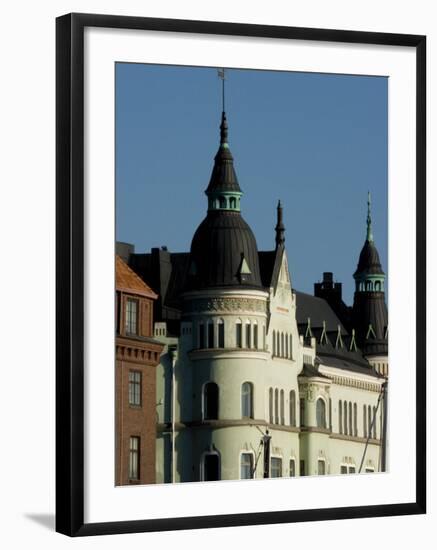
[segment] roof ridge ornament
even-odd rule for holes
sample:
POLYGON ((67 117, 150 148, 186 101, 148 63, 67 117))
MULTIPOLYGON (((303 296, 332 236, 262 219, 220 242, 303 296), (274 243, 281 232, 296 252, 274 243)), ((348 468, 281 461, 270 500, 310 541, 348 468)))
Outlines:
POLYGON ((338 324, 336 340, 335 347, 336 349, 340 348, 343 349, 343 340, 342 340, 340 324, 338 324))

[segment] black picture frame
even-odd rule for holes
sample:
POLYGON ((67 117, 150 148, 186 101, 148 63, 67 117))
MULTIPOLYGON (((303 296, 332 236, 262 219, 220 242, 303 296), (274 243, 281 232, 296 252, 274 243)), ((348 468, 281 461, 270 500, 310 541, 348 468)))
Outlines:
POLYGON ((71 536, 79 536, 250 525, 418 514, 426 513, 426 304, 426 84, 426 36, 306 28, 104 15, 73 13, 56 18, 56 122, 57 144, 56 153, 57 206, 56 268, 57 272, 56 313, 56 531, 71 536), (181 517, 100 523, 84 523, 84 240, 84 31, 85 27, 97 27, 256 37, 399 46, 414 48, 416 52, 416 249, 416 458, 416 498, 414 502, 380 505, 190 517, 181 517))

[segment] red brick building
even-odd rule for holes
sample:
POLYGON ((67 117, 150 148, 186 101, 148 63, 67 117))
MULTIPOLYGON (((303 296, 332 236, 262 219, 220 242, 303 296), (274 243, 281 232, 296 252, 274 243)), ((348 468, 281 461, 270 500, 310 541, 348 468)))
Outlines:
POLYGON ((116 471, 115 475, 116 485, 139 484, 155 483, 156 425, 156 371, 163 345, 153 339, 153 301, 158 297, 143 281, 120 257, 116 255, 116 377, 115 381, 116 403, 116 471))

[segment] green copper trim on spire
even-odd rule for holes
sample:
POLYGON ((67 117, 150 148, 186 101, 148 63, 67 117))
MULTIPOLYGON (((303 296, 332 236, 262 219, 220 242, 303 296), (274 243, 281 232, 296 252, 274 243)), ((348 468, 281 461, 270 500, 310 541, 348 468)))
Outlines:
POLYGON ((367 205, 367 229, 366 240, 369 242, 373 242, 372 222, 371 217, 371 195, 369 190, 368 194, 367 205))

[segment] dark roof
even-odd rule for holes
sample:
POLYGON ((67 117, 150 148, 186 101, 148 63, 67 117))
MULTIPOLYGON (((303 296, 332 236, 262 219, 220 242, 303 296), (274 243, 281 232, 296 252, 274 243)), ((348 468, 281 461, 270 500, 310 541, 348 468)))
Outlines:
POLYGON ((324 378, 330 380, 330 378, 320 372, 319 371, 317 367, 306 363, 304 363, 303 368, 299 376, 303 376, 309 378, 317 377, 320 378, 324 378))
POLYGON ((228 144, 228 127, 225 113, 223 111, 220 129, 220 145, 214 160, 214 165, 208 187, 206 191, 207 194, 217 191, 228 191, 241 192, 241 191, 233 164, 233 157, 228 144))
POLYGON ((198 289, 228 286, 262 288, 257 246, 254 234, 239 212, 219 210, 208 211, 206 217, 195 232, 191 246, 191 254, 187 288, 198 289), (243 257, 251 273, 241 276, 240 271, 243 257))
POLYGON ((381 378, 364 357, 362 353, 359 349, 357 351, 349 350, 350 339, 349 337, 343 349, 335 349, 331 344, 323 345, 317 344, 316 351, 318 361, 324 365, 348 371, 356 372, 358 374, 365 374, 377 378, 381 378))
POLYGON ((370 241, 366 239, 366 240, 360 254, 358 264, 354 276, 361 274, 379 274, 384 275, 381 264, 378 252, 375 245, 373 241, 370 241))
POLYGON ((311 329, 312 331, 323 328, 323 323, 325 322, 326 331, 331 332, 336 332, 339 325, 342 335, 347 333, 340 320, 329 305, 325 300, 308 294, 297 291, 295 291, 297 300, 296 315, 297 324, 301 327, 306 326, 310 317, 311 329))

